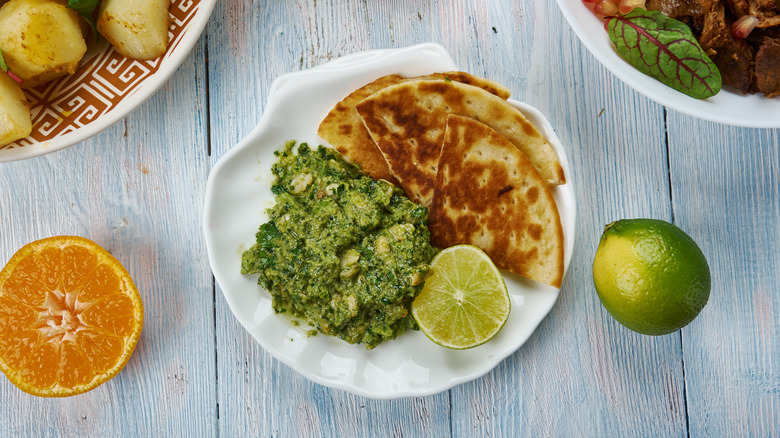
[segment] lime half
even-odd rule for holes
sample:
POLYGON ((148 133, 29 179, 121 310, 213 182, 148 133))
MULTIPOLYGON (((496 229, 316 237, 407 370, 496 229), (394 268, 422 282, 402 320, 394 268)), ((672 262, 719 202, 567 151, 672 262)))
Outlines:
POLYGON ((492 339, 504 325, 508 318, 510 310, 510 299, 503 277, 490 259, 488 255, 478 248, 470 245, 459 245, 442 250, 431 262, 431 273, 425 282, 423 289, 412 303, 412 313, 421 331, 429 338, 438 344, 451 349, 465 349, 475 347, 492 339))

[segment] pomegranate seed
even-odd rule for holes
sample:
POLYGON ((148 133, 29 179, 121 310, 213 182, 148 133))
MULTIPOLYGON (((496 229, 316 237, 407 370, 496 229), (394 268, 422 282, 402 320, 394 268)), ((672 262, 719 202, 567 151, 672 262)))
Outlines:
POLYGON ((732 28, 733 34, 735 38, 743 39, 747 37, 759 23, 759 20, 755 16, 751 15, 745 15, 732 24, 732 28))
POLYGON ((618 8, 616 4, 613 0, 598 0, 594 7, 594 12, 599 15, 604 16, 614 16, 618 13, 618 8))
POLYGON ((619 5, 618 10, 620 14, 626 14, 630 12, 636 8, 640 8, 644 9, 646 1, 644 0, 621 0, 619 5))

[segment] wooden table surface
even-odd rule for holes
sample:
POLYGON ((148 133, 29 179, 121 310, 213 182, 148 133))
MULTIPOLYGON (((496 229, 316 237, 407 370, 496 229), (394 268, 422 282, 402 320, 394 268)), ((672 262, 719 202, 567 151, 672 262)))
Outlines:
POLYGON ((117 377, 87 394, 61 399, 43 399, 25 394, 0 377, 0 436, 185 436, 361 437, 384 436, 618 436, 622 437, 689 436, 780 436, 780 130, 736 128, 703 121, 664 108, 633 91, 604 69, 577 39, 552 0, 298 0, 276 1, 225 0, 218 2, 206 31, 188 58, 164 87, 132 114, 94 138, 55 154, 0 165, 0 262, 5 263, 18 248, 35 239, 68 233, 94 239, 121 260, 134 278, 144 300, 146 317, 142 337, 128 365, 117 377), (573 259, 555 307, 524 346, 484 377, 430 397, 378 402, 314 384, 264 352, 232 315, 210 271, 200 225, 205 185, 211 167, 259 122, 273 78, 357 51, 405 46, 429 41, 444 45, 461 69, 508 85, 515 98, 539 108, 548 117, 570 156, 578 203, 577 237, 573 259), (662 337, 641 336, 618 325, 601 306, 592 284, 591 264, 603 225, 619 218, 650 217, 675 222, 698 242, 710 263, 713 287, 709 303, 695 321, 681 331, 662 337))

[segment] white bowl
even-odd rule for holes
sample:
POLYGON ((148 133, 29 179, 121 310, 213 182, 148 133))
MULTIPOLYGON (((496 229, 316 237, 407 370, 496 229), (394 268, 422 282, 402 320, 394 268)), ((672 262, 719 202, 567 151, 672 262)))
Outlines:
POLYGON ((167 52, 160 58, 147 61, 130 60, 120 55, 108 44, 104 44, 84 62, 74 74, 25 91, 27 97, 31 104, 33 131, 29 137, 4 146, 0 146, 0 162, 5 162, 30 158, 57 151, 83 141, 107 128, 127 115, 147 99, 168 80, 192 49, 206 25, 217 0, 173 0, 170 9, 172 17, 169 33, 170 44, 167 52))
POLYGON ((647 97, 674 110, 699 118, 715 122, 743 127, 772 128, 780 128, 780 98, 769 99, 760 94, 744 95, 730 87, 725 87, 716 96, 703 100, 692 98, 669 87, 637 70, 620 57, 615 50, 603 25, 603 21, 594 15, 584 4, 582 0, 557 0, 558 5, 574 31, 585 46, 604 66, 629 86, 647 97))
MULTIPOLYGON (((513 301, 510 318, 500 333, 490 342, 471 350, 453 351, 434 344, 418 331, 408 332, 371 350, 326 335, 306 336, 307 327, 292 326, 289 316, 273 314, 270 294, 257 285, 257 275, 240 275, 241 253, 254 244, 258 227, 267 220, 266 210, 275 201, 270 189, 273 176, 270 169, 275 160, 273 153, 289 140, 307 142, 312 146, 326 143, 315 134, 319 123, 334 105, 353 90, 383 75, 394 73, 411 76, 456 69, 452 59, 440 45, 424 44, 407 48, 356 53, 315 68, 278 77, 272 84, 266 109, 258 125, 250 134, 218 161, 209 177, 205 200, 203 225, 209 260, 216 279, 233 314, 267 352, 315 382, 372 398, 395 398, 433 394, 483 375, 516 350, 526 341, 557 300, 559 291, 512 275, 504 275, 513 301)), ((554 189, 563 224, 565 240, 565 263, 568 268, 574 244, 575 218, 574 192, 566 153, 548 121, 534 108, 516 101, 512 101, 540 130, 556 149, 569 182, 554 189)))

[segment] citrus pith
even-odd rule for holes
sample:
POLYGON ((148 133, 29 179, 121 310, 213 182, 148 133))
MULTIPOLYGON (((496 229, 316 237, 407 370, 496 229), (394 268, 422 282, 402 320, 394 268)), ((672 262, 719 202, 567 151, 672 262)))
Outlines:
POLYGON ((143 308, 140 296, 129 274, 113 256, 91 240, 73 236, 57 236, 29 243, 16 252, 0 273, 0 368, 10 381, 25 392, 44 397, 70 396, 91 390, 115 376, 126 364, 140 336, 143 323, 143 308))

